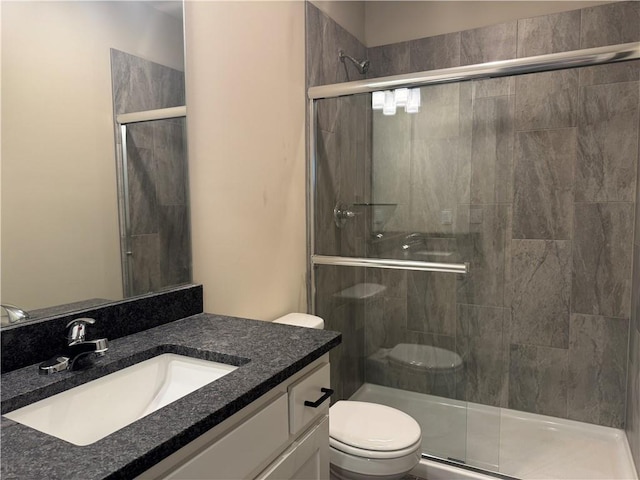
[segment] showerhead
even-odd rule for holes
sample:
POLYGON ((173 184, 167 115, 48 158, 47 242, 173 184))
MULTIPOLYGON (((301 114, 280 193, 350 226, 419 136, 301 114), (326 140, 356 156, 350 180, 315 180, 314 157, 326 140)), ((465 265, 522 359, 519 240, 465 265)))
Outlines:
POLYGON ((370 61, 367 59, 360 61, 356 60, 356 59, 349 55, 345 54, 343 50, 339 50, 339 59, 344 63, 345 58, 350 60, 357 68, 360 74, 365 74, 369 71, 370 61))

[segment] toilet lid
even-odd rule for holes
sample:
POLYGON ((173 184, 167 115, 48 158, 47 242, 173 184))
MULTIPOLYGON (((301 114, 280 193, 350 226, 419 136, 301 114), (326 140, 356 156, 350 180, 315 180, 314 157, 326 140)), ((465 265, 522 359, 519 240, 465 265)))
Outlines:
POLYGON ((416 369, 433 371, 454 370, 462 366, 462 358, 455 352, 441 348, 427 345, 409 344, 397 344, 389 353, 388 358, 392 362, 416 369))
POLYGON ((337 401, 330 409, 329 421, 330 427, 330 437, 344 444, 365 450, 382 451, 391 451, 405 449, 417 443, 421 437, 420 425, 410 416, 396 409, 386 406, 373 403, 353 401, 337 401))

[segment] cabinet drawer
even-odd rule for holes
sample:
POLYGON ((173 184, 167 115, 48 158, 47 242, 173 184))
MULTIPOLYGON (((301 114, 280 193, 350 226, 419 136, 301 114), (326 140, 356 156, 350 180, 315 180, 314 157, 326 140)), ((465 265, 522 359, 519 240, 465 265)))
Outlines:
POLYGON ((304 428, 321 415, 327 414, 330 402, 328 398, 317 407, 305 406, 305 401, 315 402, 325 395, 321 390, 323 388, 329 388, 330 378, 330 365, 326 363, 319 366, 309 374, 288 387, 289 403, 289 430, 291 434, 296 435, 304 428))
POLYGON ((256 467, 268 460, 271 455, 288 442, 289 436, 287 429, 287 395, 283 394, 270 404, 187 462, 166 478, 175 480, 198 479, 234 479, 247 478, 256 467))

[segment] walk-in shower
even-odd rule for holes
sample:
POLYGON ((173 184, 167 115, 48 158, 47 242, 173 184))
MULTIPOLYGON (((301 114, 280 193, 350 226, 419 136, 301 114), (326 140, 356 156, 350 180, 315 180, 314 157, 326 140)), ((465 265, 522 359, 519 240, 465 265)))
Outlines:
POLYGON ((410 414, 422 424, 424 464, 440 462, 522 478, 636 478, 624 430, 626 410, 628 344, 640 103, 640 43, 630 43, 309 88, 308 228, 310 281, 309 311, 325 319, 327 328, 343 332, 343 343, 331 353, 332 385, 337 398, 386 403, 410 414), (421 104, 417 113, 394 108, 394 115, 375 108, 374 92, 419 87, 421 104))

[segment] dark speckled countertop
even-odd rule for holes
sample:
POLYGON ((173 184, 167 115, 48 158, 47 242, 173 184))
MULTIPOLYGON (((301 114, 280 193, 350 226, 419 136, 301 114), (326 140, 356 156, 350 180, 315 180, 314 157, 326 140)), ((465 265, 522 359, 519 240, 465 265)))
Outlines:
POLYGON ((3 479, 74 479, 133 478, 235 413, 340 343, 340 333, 206 314, 199 314, 111 341, 108 353, 87 370, 42 376, 37 374, 37 364, 4 374, 1 378, 1 402, 2 414, 162 353, 176 353, 238 365, 238 369, 181 399, 88 446, 77 446, 1 417, 1 475, 3 479))

